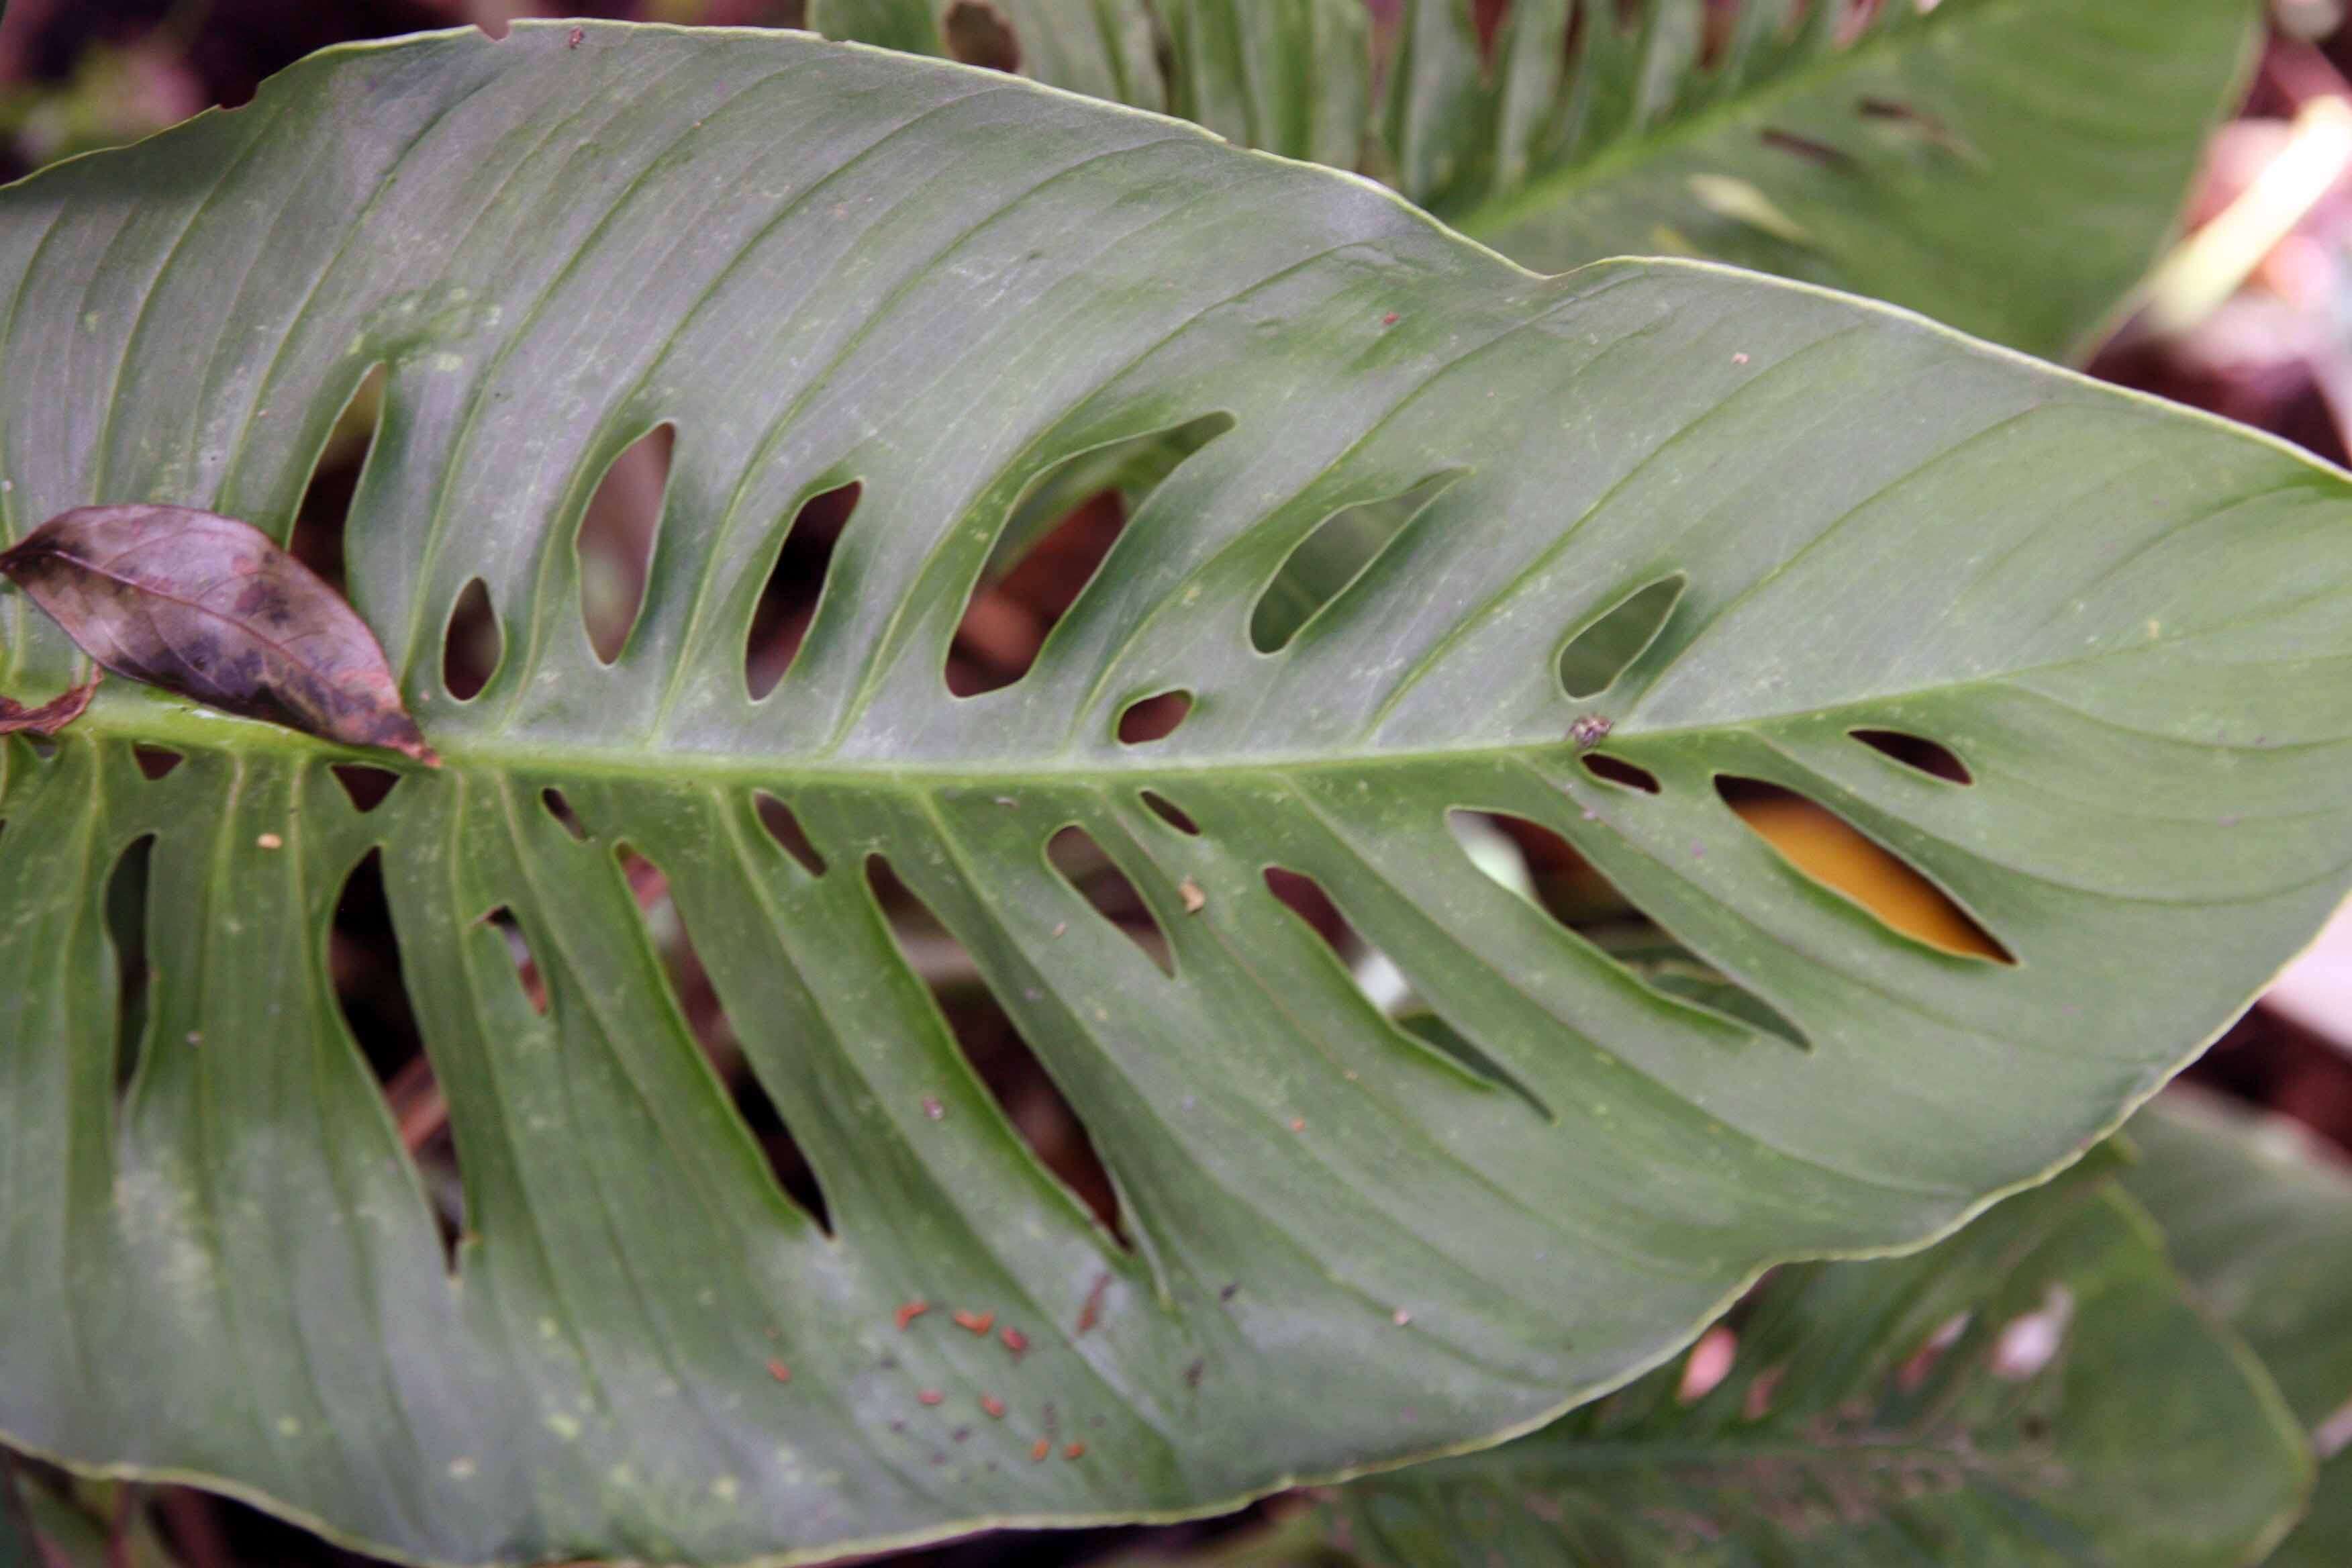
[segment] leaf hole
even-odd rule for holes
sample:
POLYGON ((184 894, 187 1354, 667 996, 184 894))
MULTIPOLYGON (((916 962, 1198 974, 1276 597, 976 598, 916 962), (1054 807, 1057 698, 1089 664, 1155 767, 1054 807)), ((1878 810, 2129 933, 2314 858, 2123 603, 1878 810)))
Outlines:
POLYGON ((1109 923, 1136 944, 1166 975, 1174 975, 1173 951, 1165 932, 1139 891, 1099 843, 1081 826, 1069 824, 1053 835, 1046 846, 1046 858, 1055 870, 1109 923))
POLYGON ((151 832, 133 840, 118 857, 108 876, 103 895, 105 928, 114 955, 116 973, 115 1087, 118 1092, 127 1089, 139 1069, 151 1009, 152 971, 149 957, 150 892, 152 859, 156 836, 151 832))
POLYGON ((331 763, 329 770, 358 814, 363 815, 373 812, 383 803, 400 780, 400 775, 387 769, 359 763, 331 763))
POLYGON ((542 1017, 550 1014, 551 995, 523 930, 509 906, 499 905, 488 911, 478 923, 493 926, 501 936, 515 968, 519 985, 532 1011, 542 1017))
POLYGON ((444 1247, 445 1264, 454 1270, 457 1244, 465 1227, 463 1187, 446 1100, 422 1041, 385 889, 381 849, 370 848, 348 875, 335 902, 327 947, 328 978, 347 1032, 381 1087, 399 1139, 415 1165, 444 1247))
POLYGON ((952 0, 942 20, 942 36, 949 58, 961 63, 1009 73, 1018 72, 1022 58, 1017 37, 1003 13, 986 0, 952 0))
POLYGON ((1132 1252, 1115 1184, 1087 1128, 982 977, 969 952, 877 853, 866 859, 868 886, 909 969, 929 988, 936 1009, 969 1068, 995 1103, 1004 1121, 1042 1167, 1120 1248, 1132 1252))
POLYGON ((134 743, 132 747, 133 760, 138 770, 143 778, 151 782, 161 780, 184 761, 184 754, 173 749, 142 743, 134 743))
POLYGON ((1139 792, 1143 804, 1163 821, 1179 831, 1189 836, 1199 837, 1202 830, 1192 816, 1168 798, 1150 789, 1145 789, 1139 792))
POLYGON ((862 485, 854 481, 812 495, 802 503, 779 543, 747 632, 745 676, 747 694, 756 702, 770 695, 790 668, 812 623, 828 579, 839 539, 855 512, 862 494, 862 485))
POLYGON ((1608 689, 1658 637, 1688 584, 1685 574, 1675 574, 1650 583, 1621 599, 1571 636, 1559 656, 1558 669, 1561 686, 1570 700, 1584 700, 1608 689))
POLYGON ((823 877, 828 865, 789 805, 779 797, 762 789, 754 793, 754 808, 761 823, 774 842, 812 877, 823 877))
POLYGON ((1024 487, 1006 517, 963 609, 946 665, 945 679, 951 695, 969 698, 1012 685, 1029 672, 1051 634, 1095 581, 1143 494, 1161 483, 1177 466, 1234 426, 1230 415, 1217 414, 1089 449, 1052 465, 1024 487))
POLYGON ((814 1170, 757 1072, 697 950, 689 928, 662 868, 626 843, 615 845, 615 857, 677 1016, 728 1092, 742 1126, 791 1204, 828 1236, 834 1235, 830 1207, 814 1170))
POLYGON ((542 809, 576 842, 584 842, 588 837, 586 826, 560 788, 550 785, 542 788, 539 795, 542 809))
POLYGON ((1180 689, 1160 692, 1132 701, 1122 710, 1116 729, 1117 739, 1124 745, 1144 745, 1166 739, 1189 717, 1195 704, 1192 693, 1180 689))
POLYGON ((1322 520, 1292 548, 1254 606, 1249 630, 1253 645, 1260 653, 1272 654, 1286 647, 1305 626, 1364 574, 1375 559, 1468 471, 1454 468, 1433 473, 1392 496, 1340 508, 1322 520))
POLYGON ((1548 1123, 1558 1119, 1549 1105, 1523 1079, 1433 1010, 1414 992, 1409 978, 1384 950, 1357 931, 1318 879, 1276 865, 1263 871, 1266 887, 1327 948, 1370 1006, 1390 1025, 1406 1046, 1438 1061, 1482 1089, 1500 1089, 1517 1095, 1548 1123))
POLYGON ((1930 739, 1900 731, 1876 729, 1858 729, 1848 731, 1851 737, 1896 763, 1945 782, 1966 785, 1975 783, 1972 774, 1958 756, 1947 747, 1930 739))
POLYGON ((377 438, 383 414, 387 368, 380 362, 365 370, 325 434, 285 544, 288 552, 341 595, 349 597, 346 543, 350 510, 360 481, 377 438))
POLYGON ((486 581, 478 576, 468 580, 457 597, 445 628, 442 672, 446 690, 457 701, 469 701, 482 691, 497 670, 502 653, 502 636, 486 581))
POLYGON ((583 511, 574 540, 583 625, 598 661, 609 666, 618 659, 639 616, 662 518, 676 437, 676 424, 665 421, 628 444, 608 465, 583 511))
POLYGON ((1723 773, 1716 781, 1717 792, 1743 823, 1771 847, 1792 869, 1869 914, 1892 933, 1947 953, 2009 964, 2017 962, 2008 949, 1939 887, 1907 862, 1830 809, 1794 791, 1760 780, 1723 773))
POLYGON ((1801 1029, 1770 1003, 1707 963, 1658 927, 1612 881, 1556 831, 1524 816, 1500 812, 1457 810, 1448 813, 1448 826, 1469 858, 1491 877, 1528 900, 1572 936, 1590 945, 1637 983, 1676 1005, 1700 1010, 1804 1050, 1811 1047, 1801 1029))
POLYGON ((1580 765, 1596 778, 1618 786, 1654 795, 1661 794, 1662 786, 1656 776, 1646 769, 1612 754, 1596 752, 1585 753, 1579 758, 1580 765))

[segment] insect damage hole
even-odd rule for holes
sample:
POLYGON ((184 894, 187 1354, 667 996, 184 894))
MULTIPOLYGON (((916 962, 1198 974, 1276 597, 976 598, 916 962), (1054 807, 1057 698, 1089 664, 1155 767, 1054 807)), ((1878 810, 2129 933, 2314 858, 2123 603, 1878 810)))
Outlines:
POLYGON ((1289 551, 1253 608, 1249 631, 1253 646, 1263 654, 1280 652, 1313 619, 1365 574, 1373 562, 1446 491, 1466 476, 1467 469, 1453 468, 1428 475, 1406 489, 1388 497, 1343 507, 1323 519, 1289 551))
POLYGON ((1084 1123, 985 981, 969 952, 877 853, 865 862, 869 889, 909 970, 926 984, 951 1038, 1010 1127, 1043 1169, 1069 1192, 1119 1247, 1131 1252, 1116 1186, 1084 1123))
POLYGON ((1392 1026, 1404 1042, 1439 1060, 1481 1088, 1504 1089, 1517 1095, 1548 1123, 1558 1120, 1550 1107, 1523 1079, 1433 1011, 1413 991, 1411 981, 1383 949, 1362 934, 1348 921, 1321 882, 1303 873, 1275 865, 1262 873, 1268 891, 1316 935, 1370 1006, 1392 1026))
POLYGON ((813 877, 823 877, 827 871, 827 863, 790 806, 781 798, 762 789, 754 793, 754 812, 772 840, 813 877))
POLYGON ((1974 784, 1973 775, 1958 756, 1944 744, 1925 737, 1884 729, 1858 729, 1848 731, 1851 738, 1900 764, 1945 782, 1965 785, 1974 784))
POLYGON ((151 1008, 152 971, 148 957, 152 854, 156 837, 152 832, 136 838, 121 852, 108 876, 103 895, 105 927, 116 968, 115 1086, 118 1091, 127 1089, 138 1070, 144 1047, 151 1008))
POLYGON ((747 695, 755 701, 768 698, 792 667, 824 596, 839 540, 862 498, 862 484, 853 481, 809 496, 802 502, 780 540, 746 633, 745 676, 747 695))
POLYGON ((1678 573, 1653 582, 1632 592, 1573 634, 1563 646, 1557 663, 1561 688, 1571 700, 1585 700, 1609 689, 1659 637, 1687 584, 1686 575, 1678 573))
POLYGON ((646 940, 662 972, 670 1005, 729 1095, 743 1129, 759 1149, 785 1198, 828 1237, 834 1234, 830 1206, 814 1168, 789 1128, 719 995, 663 869, 629 845, 616 844, 614 854, 637 910, 646 940))
POLYGON ((1825 806, 1790 789, 1760 780, 1723 773, 1715 780, 1718 795, 1748 827, 1764 840, 1793 870, 1862 910, 1895 935, 1954 955, 2014 965, 2011 952, 1942 889, 1906 860, 1825 806))
POLYGON ((345 1028, 380 1086, 401 1142, 415 1165, 445 1249, 445 1262, 453 1268, 457 1243, 465 1229, 463 1188, 446 1100, 425 1051, 384 886, 381 849, 371 848, 352 868, 338 894, 328 934, 328 979, 345 1028))
POLYGON ((1601 870, 1557 832, 1529 818, 1505 812, 1455 810, 1448 814, 1448 825, 1466 855, 1646 988, 1680 1005, 1696 1007, 1805 1050, 1811 1046, 1800 1027, 1762 997, 1724 973, 1661 929, 1601 870), (1504 835, 1521 869, 1517 877, 1496 875, 1509 863, 1496 853, 1492 835, 1504 835))
POLYGON ((945 681, 952 696, 971 697, 1011 685, 1027 674, 1053 631, 1097 579, 1102 565, 1145 496, 1187 458, 1234 426, 1231 416, 1217 414, 1083 451, 1053 465, 1023 487, 996 537, 989 556, 966 601, 945 667, 945 681))
POLYGON ((1045 845, 1046 858, 1054 869, 1109 923, 1136 944, 1166 975, 1174 976, 1172 948, 1163 928, 1139 890, 1113 858, 1089 833, 1076 825, 1065 826, 1045 845))
POLYGON ((455 601, 445 626, 442 670, 444 685, 449 695, 458 701, 468 701, 479 694, 495 674, 503 655, 503 637, 485 580, 478 576, 468 580, 455 601))
POLYGON ((663 513, 676 437, 676 424, 665 421, 634 439, 613 458, 583 509, 574 539, 583 625, 598 661, 608 666, 619 658, 639 617, 663 513))
POLYGON ((541 788, 540 797, 542 808, 565 832, 574 842, 584 842, 588 837, 586 826, 560 788, 551 785, 541 788))
POLYGON ((346 561, 346 542, 351 507, 379 435, 384 410, 385 366, 379 362, 366 369, 325 433, 286 542, 287 551, 343 596, 349 597, 346 561))

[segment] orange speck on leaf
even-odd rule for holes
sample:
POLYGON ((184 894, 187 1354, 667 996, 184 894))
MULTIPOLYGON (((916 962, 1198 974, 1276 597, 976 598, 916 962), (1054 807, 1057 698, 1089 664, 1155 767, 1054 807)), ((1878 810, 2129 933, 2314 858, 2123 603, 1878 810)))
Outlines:
POLYGON ((1064 1448, 1063 1453, 1066 1459, 1075 1460, 1083 1457, 1087 1450, 1085 1442, 1072 1442, 1064 1448))
POLYGON ((1003 1330, 1000 1336, 1006 1348, 1017 1357, 1025 1352, 1029 1346, 1029 1340, 1021 1331, 1008 1326, 1003 1330))
POLYGON ((792 1376, 791 1369, 780 1360, 770 1359, 766 1363, 768 1373, 780 1384, 790 1383, 792 1376))
POLYGON ((1003 1401, 992 1395, 982 1395, 980 1401, 981 1407, 987 1415, 993 1419, 1002 1419, 1006 1412, 1006 1406, 1003 1401))
POLYGON ((993 1325, 995 1319, 994 1312, 977 1313, 968 1310, 957 1310, 952 1315, 952 1320, 957 1326, 979 1336, 985 1336, 993 1325))
POLYGON ((942 1403, 945 1396, 941 1391, 931 1389, 919 1390, 917 1395, 919 1402, 927 1406, 936 1406, 942 1403))
POLYGON ((1040 1438, 1034 1445, 1031 1452, 1033 1462, 1042 1462, 1049 1457, 1051 1450, 1050 1439, 1040 1438))
POLYGON ((917 1300, 903 1304, 896 1310, 896 1325, 902 1332, 913 1321, 928 1312, 931 1309, 927 1301, 917 1300))

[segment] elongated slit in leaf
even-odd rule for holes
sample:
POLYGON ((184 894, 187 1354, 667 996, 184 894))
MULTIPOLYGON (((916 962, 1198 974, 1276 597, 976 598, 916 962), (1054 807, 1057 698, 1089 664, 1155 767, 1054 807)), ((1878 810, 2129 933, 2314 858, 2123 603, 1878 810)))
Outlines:
POLYGON ((104 894, 106 929, 116 963, 117 995, 114 1082, 118 1091, 126 1089, 139 1073, 150 1015, 152 971, 148 961, 151 866, 156 836, 151 832, 137 838, 120 854, 107 879, 104 894))
POLYGON ((1141 698, 1127 705, 1120 713, 1116 729, 1117 739, 1125 745, 1150 744, 1167 738, 1190 716, 1195 702, 1192 694, 1183 690, 1170 690, 1141 698))
POLYGON ((551 997, 526 936, 509 907, 501 904, 488 911, 479 921, 499 931, 515 967, 519 985, 531 1010, 543 1017, 550 1013, 551 997))
POLYGON ((544 786, 540 793, 541 805, 551 819, 556 821, 575 842, 583 842, 588 837, 587 828, 560 787, 544 786))
POLYGON ((1595 777, 1614 785, 1649 795, 1660 795, 1663 786, 1657 777, 1648 770, 1614 754, 1596 752, 1582 755, 1578 759, 1580 765, 1595 777))
POLYGON ((478 576, 468 580, 456 599, 445 627, 442 668, 444 685, 449 695, 459 701, 470 701, 488 684, 502 659, 504 637, 485 581, 478 576))
POLYGON ((661 525, 676 433, 675 423, 663 422, 631 442, 609 463, 583 510, 574 540, 583 625, 598 661, 610 666, 620 657, 639 616, 661 525))
POLYGON ((745 679, 747 694, 754 702, 769 696, 791 668, 821 601, 839 539, 854 515, 862 495, 862 485, 855 480, 809 496, 799 507, 778 543, 745 637, 745 679))
POLYGON ((1466 469, 1454 468, 1433 473, 1393 496, 1344 507, 1322 520, 1292 548, 1253 608, 1250 638, 1260 653, 1276 653, 1288 645, 1308 623, 1359 580, 1375 559, 1451 487, 1466 476, 1466 469))
POLYGON ((1086 592, 1144 500, 1183 461, 1234 426, 1232 416, 1219 413, 1077 454, 1050 468, 1026 487, 1010 510, 961 613, 945 671, 950 693, 965 698, 1010 686, 1026 675, 1055 629, 1086 592))
POLYGON ((1268 891, 1319 939, 1371 1010, 1389 1025, 1397 1042, 1414 1053, 1437 1061, 1481 1089, 1500 1089, 1517 1095, 1548 1123, 1559 1120, 1548 1103, 1515 1072, 1432 1010, 1415 995, 1401 967, 1352 925, 1320 882, 1303 873, 1277 866, 1265 868, 1264 877, 1268 891))
POLYGON ((1937 741, 1907 732, 1872 728, 1849 731, 1849 736, 1898 763, 1944 782, 1966 785, 1975 783, 1971 772, 1954 752, 1937 741))
POLYGON ((1606 690, 1646 650, 1663 630, 1688 582, 1683 574, 1675 574, 1652 582, 1630 594, 1577 631, 1562 648, 1558 664, 1560 684, 1570 699, 1582 700, 1606 690))
POLYGON ((1146 789, 1139 792, 1140 798, 1145 805, 1162 820, 1179 831, 1192 837, 1199 837, 1202 830, 1190 815, 1173 802, 1154 790, 1146 789))
POLYGON ((404 977, 404 962, 386 897, 380 849, 372 848, 356 862, 339 892, 327 938, 329 979, 344 1027, 382 1089, 399 1139, 416 1169, 445 1250, 445 1264, 454 1270, 457 1243, 465 1227, 463 1187, 446 1105, 423 1040, 404 977))
POLYGON ((1135 943, 1165 973, 1173 977, 1175 968, 1171 944, 1146 900, 1099 842, 1079 826, 1068 825, 1057 831, 1046 844, 1046 858, 1052 866, 1107 921, 1135 943))
POLYGON ((362 374, 329 427, 295 512, 285 550, 339 593, 349 598, 347 540, 350 509, 379 437, 384 411, 385 366, 378 362, 362 374))
POLYGON ((910 972, 929 987, 935 1006, 969 1067, 994 1101, 1005 1123, 1044 1171, 1068 1193, 1121 1249, 1132 1252, 1133 1245, 1125 1231, 1118 1190, 1087 1128, 982 977, 975 961, 930 908, 898 878, 885 857, 875 853, 865 861, 869 889, 910 972))
POLYGON ((759 1076, 694 944, 691 931, 660 867, 625 843, 614 851, 633 896, 647 946, 656 958, 672 1007, 730 1097, 745 1134, 757 1148, 789 1205, 829 1237, 834 1234, 830 1206, 816 1173, 759 1076))
POLYGON ((1659 929, 1611 879, 1553 829, 1510 812, 1450 812, 1449 826, 1475 862, 1536 905, 1568 932, 1591 945, 1644 987, 1682 1005, 1694 1006, 1807 1050, 1811 1047, 1801 1029, 1777 1008, 1659 929), (1494 863, 1495 845, 1484 835, 1499 828, 1519 858, 1517 868, 1494 863))
POLYGON ((770 837, 813 878, 824 876, 828 864, 807 834, 799 818, 785 801, 765 790, 754 792, 754 811, 770 837))
POLYGON ((1903 858, 1826 806, 1782 785, 1724 773, 1717 777, 1717 791, 1750 830, 1765 840, 1793 870, 1861 909, 1892 934, 1948 953, 2008 964, 2017 963, 2011 951, 1938 885, 1903 858))

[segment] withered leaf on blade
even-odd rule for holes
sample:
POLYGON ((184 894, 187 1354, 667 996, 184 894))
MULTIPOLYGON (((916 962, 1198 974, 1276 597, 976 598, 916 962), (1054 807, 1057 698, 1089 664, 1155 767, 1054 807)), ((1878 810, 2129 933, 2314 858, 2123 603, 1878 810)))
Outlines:
POLYGON ((94 672, 89 679, 37 706, 29 708, 11 698, 0 694, 0 735, 26 731, 51 737, 77 719, 87 708, 101 677, 94 672))
POLYGON ((122 676, 158 686, 229 712, 276 721, 343 743, 393 749, 436 767, 439 763, 404 708, 384 656, 367 626, 335 590, 247 522, 192 509, 155 503, 76 508, 52 518, 0 556, 0 567, 96 662, 122 676))

